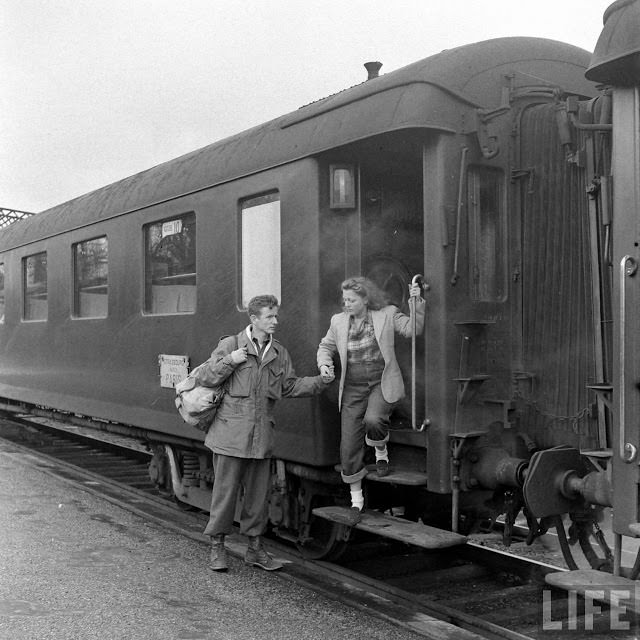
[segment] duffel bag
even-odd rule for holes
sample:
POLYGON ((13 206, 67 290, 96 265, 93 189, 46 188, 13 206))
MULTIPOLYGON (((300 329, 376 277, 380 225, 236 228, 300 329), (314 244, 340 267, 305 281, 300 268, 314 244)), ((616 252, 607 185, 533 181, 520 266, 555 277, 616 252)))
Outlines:
POLYGON ((199 367, 197 367, 183 380, 176 385, 176 396, 175 403, 178 411, 185 422, 202 430, 206 431, 213 421, 216 412, 223 399, 225 391, 224 385, 213 387, 205 387, 198 384, 196 378, 199 367))

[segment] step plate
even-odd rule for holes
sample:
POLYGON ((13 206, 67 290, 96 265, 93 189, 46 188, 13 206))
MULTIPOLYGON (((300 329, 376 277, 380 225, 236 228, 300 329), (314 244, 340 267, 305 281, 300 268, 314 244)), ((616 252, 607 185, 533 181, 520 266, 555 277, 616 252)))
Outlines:
POLYGON ((389 473, 385 476, 378 476, 375 463, 366 466, 367 472, 366 480, 369 481, 409 486, 426 486, 427 482, 427 477, 426 473, 417 472, 394 468, 393 464, 389 465, 389 473))
POLYGON ((638 582, 621 576, 617 576, 592 569, 583 569, 570 571, 550 573, 545 576, 545 581, 551 586, 568 591, 574 591, 582 596, 601 602, 622 606, 636 614, 640 614, 640 586, 638 582))
MULTIPOLYGON (((360 522, 354 528, 381 536, 428 549, 438 549, 465 544, 468 539, 464 536, 456 533, 382 514, 375 511, 363 511, 360 522)), ((312 513, 318 517, 342 524, 348 523, 349 507, 330 506, 313 509, 312 513)))

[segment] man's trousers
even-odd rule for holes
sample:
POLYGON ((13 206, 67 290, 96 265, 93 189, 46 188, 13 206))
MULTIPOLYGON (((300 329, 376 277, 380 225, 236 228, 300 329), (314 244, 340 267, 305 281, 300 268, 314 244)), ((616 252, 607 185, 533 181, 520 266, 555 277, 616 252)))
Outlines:
POLYGON ((259 536, 265 532, 267 521, 267 500, 270 478, 270 459, 257 459, 233 457, 213 453, 214 483, 211 500, 210 519, 204 531, 205 535, 212 536, 231 533, 239 491, 242 490, 243 499, 240 517, 240 533, 249 536, 259 536))

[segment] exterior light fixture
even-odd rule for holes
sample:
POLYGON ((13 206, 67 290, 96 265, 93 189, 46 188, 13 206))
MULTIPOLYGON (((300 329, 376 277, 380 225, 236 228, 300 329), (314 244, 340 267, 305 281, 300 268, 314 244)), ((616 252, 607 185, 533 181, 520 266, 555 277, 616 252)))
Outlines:
POLYGON ((346 209, 355 208, 356 204, 355 185, 355 165, 343 164, 330 165, 330 209, 346 209))

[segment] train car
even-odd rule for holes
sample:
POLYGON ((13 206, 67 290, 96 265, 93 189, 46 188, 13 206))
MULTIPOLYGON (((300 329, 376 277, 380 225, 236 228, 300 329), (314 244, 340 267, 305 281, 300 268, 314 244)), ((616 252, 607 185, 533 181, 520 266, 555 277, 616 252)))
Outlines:
POLYGON ((608 227, 604 266, 608 267, 611 293, 607 311, 612 341, 612 366, 604 380, 609 382, 591 387, 604 398, 610 426, 607 438, 608 446, 588 453, 575 446, 559 446, 534 452, 529 462, 524 485, 524 496, 530 515, 543 520, 570 523, 570 537, 560 539, 570 572, 549 578, 551 584, 583 594, 596 586, 602 594, 596 599, 613 601, 613 592, 625 599, 625 607, 638 612, 636 581, 640 575, 640 554, 636 538, 640 536, 639 453, 640 370, 637 355, 640 344, 640 328, 637 311, 640 298, 638 275, 640 237, 639 224, 640 202, 640 0, 617 0, 604 13, 604 26, 585 76, 612 97, 612 109, 602 123, 609 128, 610 145, 604 145, 603 161, 610 157, 609 166, 598 178, 599 186, 605 194, 608 227), (601 533, 593 536, 594 515, 612 506, 611 528, 613 544, 601 533), (570 546, 577 541, 588 563, 575 558, 570 546), (629 563, 624 562, 627 553, 636 560, 629 563))
MULTIPOLYGON (((366 81, 256 127, 80 197, 8 227, 0 236, 3 314, 0 326, 0 409, 57 417, 135 436, 152 447, 151 476, 184 503, 207 510, 213 475, 202 433, 184 424, 175 410, 173 385, 187 370, 205 360, 221 336, 238 332, 247 322, 245 307, 252 295, 271 291, 282 301, 278 338, 288 347, 299 375, 315 375, 315 350, 340 302, 339 282, 352 275, 366 275, 383 287, 396 305, 407 312, 406 285, 419 273, 428 307, 424 335, 396 345, 409 395, 394 412, 390 446, 392 474, 366 482, 366 507, 462 533, 490 527, 501 514, 505 519, 505 541, 524 503, 523 484, 532 454, 560 446, 599 451, 611 447, 610 386, 612 367, 609 169, 611 96, 585 77, 591 54, 566 43, 513 36, 447 50, 382 76, 376 63, 369 64, 366 81)), ((338 473, 339 421, 335 387, 317 398, 280 401, 269 520, 274 532, 322 556, 333 553, 348 536, 319 515, 318 507, 348 504, 348 492, 338 473)))

